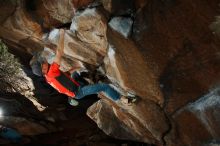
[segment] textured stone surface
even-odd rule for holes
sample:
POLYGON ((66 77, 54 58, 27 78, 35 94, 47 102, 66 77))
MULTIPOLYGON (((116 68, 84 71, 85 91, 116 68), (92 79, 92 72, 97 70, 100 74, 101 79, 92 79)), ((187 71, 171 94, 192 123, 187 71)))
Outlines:
MULTIPOLYGON (((144 55, 145 59, 151 67, 156 75, 161 78, 161 85, 165 98, 165 108, 168 113, 181 109, 182 106, 197 99, 219 81, 218 77, 219 75, 219 60, 217 56, 219 43, 218 39, 213 36, 208 26, 211 24, 216 13, 218 2, 213 0, 211 3, 200 3, 199 1, 189 2, 190 1, 172 3, 172 2, 163 3, 163 4, 158 1, 148 1, 147 5, 139 11, 134 24, 134 37, 140 46, 139 48, 144 55), (201 7, 193 7, 197 5, 201 7), (154 9, 159 7, 161 9, 154 9), (184 10, 188 8, 190 10, 184 10), (196 11, 191 11, 196 9, 196 11), (177 14, 179 12, 182 14, 177 14)), ((182 140, 183 138, 186 145, 201 145, 201 141, 208 139, 213 139, 213 138, 207 130, 211 126, 204 125, 201 119, 196 116, 200 113, 191 113, 191 111, 185 110, 181 112, 181 116, 177 118, 176 122, 179 127, 171 126, 178 129, 182 140)), ((219 108, 215 108, 215 110, 207 109, 201 113, 209 113, 205 115, 211 123, 211 125, 215 125, 216 121, 208 118, 209 116, 213 117, 213 115, 208 111, 217 112, 219 108)), ((211 127, 212 131, 218 127, 211 127)), ((173 137, 177 136, 179 135, 174 133, 173 137)), ((172 140, 176 142, 177 137, 172 140)), ((215 119, 219 119, 217 114, 215 119)), ((181 145, 181 143, 172 145, 181 145)))
POLYGON ((22 135, 35 135, 45 133, 52 132, 57 130, 57 128, 49 122, 45 120, 44 116, 41 113, 37 107, 33 102, 26 97, 18 93, 6 93, 0 95, 0 101, 1 113, 0 124, 3 125, 17 129, 22 135))
POLYGON ((57 0, 48 0, 46 1, 42 1, 44 6, 51 17, 61 22, 62 23, 67 23, 71 22, 72 19, 75 14, 78 8, 79 9, 84 7, 84 8, 93 2, 95 0, 61 0, 63 1, 57 0))
POLYGON ((140 52, 139 53, 136 44, 131 40, 126 39, 118 33, 113 31, 110 29, 108 29, 108 40, 110 44, 110 48, 108 54, 108 55, 105 59, 106 73, 112 81, 117 83, 118 84, 123 88, 128 91, 130 90, 131 91, 144 98, 149 99, 162 106, 163 104, 163 98, 160 91, 159 86, 159 84, 155 79, 154 75, 153 75, 151 70, 143 59, 143 57, 140 52))
MULTIPOLYGON (((41 43, 42 32, 41 25, 34 21, 26 11, 24 6, 22 2, 18 1, 16 5, 16 8, 11 15, 7 16, 2 24, 0 28, 0 34, 1 38, 5 39, 8 43, 9 44, 15 48, 20 49, 22 48, 24 52, 32 53, 38 51, 43 48, 42 47, 42 41, 41 43)), ((4 8, 4 5, 1 5, 1 8, 4 8)))
POLYGON ((7 123, 7 126, 17 129, 22 135, 36 135, 45 133, 52 132, 57 128, 53 127, 51 127, 48 123, 48 126, 45 122, 44 126, 42 123, 42 125, 37 122, 39 121, 30 121, 24 118, 14 117, 8 117, 4 116, 6 117, 0 119, 1 124, 7 123))
POLYGON ((14 11, 13 15, 12 15, 6 20, 2 26, 7 29, 10 29, 12 31, 18 31, 23 33, 27 35, 29 36, 27 37, 40 38, 41 38, 42 33, 41 26, 37 23, 31 18, 29 16, 26 12, 22 4, 18 5, 17 4, 16 11, 14 11))
POLYGON ((120 102, 115 103, 109 99, 102 95, 99 96, 103 99, 98 102, 90 107, 87 112, 87 115, 94 120, 101 129, 107 134, 120 139, 127 139, 145 142, 155 144, 163 144, 163 134, 169 129, 168 122, 163 112, 158 105, 148 100, 142 101, 130 106, 121 104, 120 102), (109 120, 113 118, 115 120, 109 120), (120 133, 119 131, 120 128, 120 133))
MULTIPOLYGON (((113 0, 107 1, 103 0, 99 0, 108 12, 108 17, 113 16, 124 16, 134 18, 132 34, 133 41, 124 37, 106 26, 105 11, 98 11, 94 8, 82 10, 93 0, 87 0, 79 1, 75 0, 53 1, 22 0, 17 3, 12 3, 8 1, 3 1, 0 12, 1 18, 0 36, 14 49, 18 49, 22 53, 34 54, 39 51, 43 50, 42 36, 46 40, 56 45, 59 37, 58 30, 52 28, 59 26, 67 29, 65 37, 65 55, 62 61, 62 68, 65 71, 76 65, 89 70, 89 66, 94 69, 101 64, 102 73, 108 77, 113 84, 126 94, 126 90, 141 96, 140 101, 136 105, 129 107, 103 99, 91 107, 88 112, 89 116, 108 134, 118 138, 142 141, 158 145, 180 146, 185 145, 199 146, 216 145, 219 138, 219 90, 213 90, 213 86, 219 83, 220 70, 219 49, 220 43, 219 39, 212 31, 218 32, 218 22, 212 23, 219 14, 218 0, 207 1, 191 0, 182 1, 140 0, 135 1, 113 0), (77 9, 81 10, 75 13, 77 9), (134 16, 134 9, 136 12, 134 16)), ((53 60, 55 49, 44 49, 43 54, 49 61, 53 60)), ((56 116, 47 116, 53 122, 56 116)), ((60 113, 61 119, 66 119, 60 113)), ((27 88, 24 83, 22 88, 27 88)))
POLYGON ((216 18, 215 22, 213 22, 210 26, 210 27, 213 32, 213 34, 215 34, 220 35, 220 17, 218 16, 216 16, 216 18))
POLYGON ((165 98, 165 108, 170 114, 185 104, 196 99, 202 94, 208 91, 209 88, 216 83, 216 76, 219 76, 220 72, 219 67, 218 49, 217 49, 220 44, 217 38, 213 35, 208 26, 212 23, 214 17, 217 13, 218 6, 216 1, 199 3, 201 1, 194 1, 174 2, 172 1, 163 3, 158 1, 149 1, 147 5, 142 10, 138 12, 134 25, 134 34, 133 36, 140 47, 139 48, 145 59, 149 64, 157 78, 159 79, 165 98), (152 9, 149 8, 151 5, 152 9))
POLYGON ((194 102, 189 104, 173 115, 178 127, 178 131, 181 139, 184 144, 191 146, 199 146, 204 145, 209 142, 213 140, 218 140, 220 137, 220 132, 219 134, 220 127, 218 123, 220 122, 220 116, 219 112, 220 110, 219 106, 220 102, 219 88, 211 90, 207 95, 205 95, 198 100, 194 102))
POLYGON ((189 109, 182 110, 183 107, 188 104, 195 101, 200 101, 201 96, 211 90, 214 85, 218 84, 220 71, 219 68, 220 63, 218 55, 219 53, 219 39, 215 36, 213 34, 209 27, 217 14, 218 6, 219 1, 214 1, 210 2, 206 1, 183 1, 185 2, 175 1, 164 2, 158 1, 148 1, 144 7, 140 7, 136 16, 134 23, 133 37, 139 46, 138 48, 142 53, 146 61, 160 82, 160 86, 164 96, 165 103, 164 107, 165 111, 169 116, 175 113, 171 118, 175 121, 172 125, 172 131, 173 135, 166 140, 168 145, 171 145, 168 141, 173 141, 172 145, 198 145, 202 145, 205 140, 209 141, 212 139, 218 139, 219 134, 212 135, 209 130, 211 127, 211 131, 218 128, 215 121, 219 116, 215 114, 215 120, 212 113, 218 112, 218 108, 212 109, 216 106, 206 108, 201 112, 193 112, 189 109), (217 127, 212 127, 203 123, 203 119, 198 117, 201 113, 210 124, 217 126, 217 127), (181 143, 175 143, 178 138, 181 143), (177 115, 175 114, 181 112, 177 115))
POLYGON ((1 3, 0 18, 0 24, 4 23, 7 19, 8 17, 14 13, 16 6, 16 4, 10 1, 4 0, 2 0, 1 3))
POLYGON ((65 0, 61 1, 57 0, 53 1, 54 0, 43 1, 45 0, 34 0, 30 1, 28 0, 24 0, 25 4, 26 10, 36 22, 42 26, 45 31, 47 31, 55 27, 62 26, 62 25, 67 23, 67 24, 71 22, 72 18, 77 10, 78 9, 84 8, 88 5, 94 1, 92 0, 65 0))
POLYGON ((133 22, 131 18, 121 17, 115 17, 111 19, 109 23, 109 26, 116 31, 120 33, 125 37, 126 37, 126 38, 130 36, 132 30, 132 26, 133 22))
MULTIPOLYGON (((4 1, 3 5, 1 5, 1 8, 10 9, 7 13, 3 12, 0 22, 2 22, 0 29, 0 33, 1 37, 8 41, 9 44, 11 45, 15 43, 14 47, 18 49, 25 48, 26 51, 33 55, 33 52, 37 52, 43 49, 43 44, 42 39, 44 32, 47 32, 48 30, 61 25, 65 23, 71 23, 73 17, 76 9, 80 8, 87 5, 93 1, 86 0, 82 1, 72 1, 68 0, 62 1, 38 1, 34 0, 32 1, 18 0, 17 3, 8 2, 4 1)), ((106 49, 106 45, 105 47, 104 49, 106 49)))
POLYGON ((77 13, 73 19, 72 22, 70 29, 70 30, 74 32, 78 39, 84 43, 84 45, 88 45, 92 49, 98 53, 105 55, 107 49, 108 41, 107 43, 106 33, 106 29, 107 29, 105 17, 99 12, 98 13, 97 9, 93 8, 94 9, 86 9, 85 11, 77 13))
MULTIPOLYGON (((89 70, 93 70, 97 66, 101 64, 106 53, 108 43, 106 36, 106 25, 104 17, 95 9, 87 9, 84 11, 78 12, 74 18, 71 25, 70 30, 65 31, 64 55, 61 61, 61 71, 68 71, 74 67, 79 67, 81 71, 89 70)), ((52 63, 55 56, 56 47, 59 40, 59 29, 53 29, 50 33, 44 34, 43 38, 46 42, 54 44, 52 45, 54 46, 49 48, 45 47, 44 50, 39 55, 32 59, 32 63, 42 58, 46 58, 49 63, 52 63)))
MULTIPOLYGON (((69 64, 67 60, 66 62, 63 66, 69 69, 75 64, 79 64, 79 61, 96 66, 100 64, 106 52, 108 43, 107 41, 106 34, 106 24, 102 15, 99 14, 96 9, 85 9, 87 10, 77 13, 76 16, 73 18, 70 30, 66 30, 65 36, 65 40, 64 47, 65 45, 64 53, 64 57, 70 59, 69 64)), ((44 40, 53 44, 57 46, 57 45, 59 38, 59 30, 57 29, 53 29, 49 34, 44 36, 44 40)), ((46 51, 44 48, 44 56, 49 60, 54 57, 54 52, 56 48, 50 48, 49 53, 48 51, 49 47, 46 51)))
POLYGON ((133 130, 121 122, 121 120, 117 117, 116 116, 114 112, 114 107, 110 106, 109 104, 102 100, 99 100, 98 102, 90 107, 87 112, 87 115, 96 122, 97 126, 101 129, 107 134, 113 137, 123 139, 137 140, 141 140, 140 136, 136 135, 133 130), (111 121, 110 123, 110 119, 112 119, 111 121))
POLYGON ((90 4, 93 4, 91 3, 95 0, 72 0, 72 2, 74 6, 74 8, 78 9, 85 8, 90 4))
POLYGON ((51 17, 52 17, 57 20, 62 22, 63 23, 71 22, 71 20, 74 14, 74 8, 73 4, 71 0, 61 0, 63 1, 57 0, 46 0, 48 1, 43 1, 43 4, 44 6, 48 11, 51 17))
MULTIPOLYGON (((82 43, 75 35, 73 32, 68 30, 65 34, 65 42, 64 46, 65 46, 64 52, 65 56, 71 60, 76 61, 78 60, 86 63, 94 65, 98 65, 103 57, 102 55, 95 51, 89 43, 87 44, 82 43)), ((55 44, 59 43, 58 42, 59 36, 59 30, 57 29, 58 30, 53 30, 50 34, 48 40, 55 44)), ((54 53, 56 49, 56 47, 54 48, 48 48, 47 50, 43 49, 46 51, 49 49, 52 54, 47 54, 50 56, 54 57, 55 54, 54 53)))
POLYGON ((110 13, 117 16, 122 15, 129 15, 134 12, 134 0, 128 0, 130 1, 124 0, 99 0, 103 5, 104 8, 110 13))

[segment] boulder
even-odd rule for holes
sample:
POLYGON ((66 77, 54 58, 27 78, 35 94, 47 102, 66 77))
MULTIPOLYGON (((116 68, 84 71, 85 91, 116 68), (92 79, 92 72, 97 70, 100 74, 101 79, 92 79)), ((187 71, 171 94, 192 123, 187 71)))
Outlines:
POLYGON ((91 106, 87 111, 87 115, 95 122, 96 122, 97 126, 105 132, 106 134, 111 136, 115 138, 124 139, 137 140, 141 140, 140 135, 134 133, 136 132, 131 128, 125 125, 121 120, 121 119, 116 116, 114 112, 114 108, 104 101, 103 100, 99 100, 99 101, 91 106), (113 120, 110 120, 111 119, 113 120))
MULTIPOLYGON (((219 139, 218 126, 216 125, 218 117, 218 109, 216 105, 217 104, 217 95, 215 99, 210 97, 205 100, 201 96, 208 92, 219 82, 220 71, 219 68, 220 63, 217 49, 220 45, 218 38, 214 36, 209 27, 212 22, 214 17, 218 15, 218 1, 213 1, 209 3, 198 1, 185 1, 180 3, 173 1, 159 1, 148 1, 146 5, 141 6, 137 13, 134 21, 133 32, 132 36, 144 58, 155 76, 156 80, 160 80, 160 85, 165 102, 164 109, 165 113, 170 117, 172 127, 165 138, 166 143, 171 146, 194 145, 205 145, 214 140, 219 139), (196 109, 199 107, 203 109, 196 109)), ((217 22, 212 25, 217 26, 217 22)))
POLYGON ((124 0, 97 0, 100 1, 105 9, 112 15, 116 16, 127 15, 132 15, 130 14, 134 13, 134 2, 136 1, 132 0, 128 0, 130 1, 124 0))
MULTIPOLYGON (((22 52, 27 52, 31 54, 38 51, 42 49, 42 43, 41 39, 43 32, 42 34, 42 29, 40 25, 35 21, 30 16, 26 11, 24 5, 21 1, 17 1, 16 8, 11 15, 7 16, 2 24, 0 28, 0 36, 9 44, 22 52)), ((3 7, 1 4, 1 8, 3 7)))
POLYGON ((130 35, 132 30, 132 26, 133 22, 131 18, 121 17, 115 17, 111 19, 109 23, 109 26, 114 30, 118 32, 124 36, 124 37, 128 38, 130 35))
POLYGON ((75 9, 79 8, 83 6, 86 6, 93 1, 76 2, 76 1, 73 2, 69 0, 61 1, 35 1, 37 0, 29 1, 23 0, 19 0, 15 3, 9 2, 4 1, 3 5, 1 5, 1 8, 10 8, 10 11, 7 11, 7 13, 2 13, 2 24, 0 28, 0 36, 9 42, 8 43, 17 49, 23 51, 27 52, 32 55, 37 52, 41 51, 43 48, 43 42, 42 38, 44 33, 53 28, 58 27, 66 23, 71 23, 73 17, 75 13, 75 9), (23 48, 23 50, 20 49, 23 48))
POLYGON ((220 91, 219 87, 215 89, 212 89, 210 92, 194 102, 187 105, 177 112, 172 116, 174 120, 176 123, 178 130, 178 134, 183 144, 190 146, 204 146, 212 141, 218 141, 220 138, 220 128, 219 124, 220 120, 220 113, 219 115, 220 107, 219 109, 220 101, 219 95, 220 97, 220 91))
POLYGON ((73 0, 61 0, 63 1, 55 0, 49 0, 45 1, 41 1, 43 2, 43 5, 46 9, 50 16, 51 17, 61 22, 62 23, 66 23, 71 22, 73 15, 74 17, 75 10, 74 5, 72 1, 73 0))
POLYGON ((87 115, 97 123, 98 127, 102 129, 105 133, 119 139, 126 139, 144 142, 154 144, 163 144, 163 136, 169 128, 168 122, 165 115, 158 105, 148 100, 142 101, 139 102, 130 106, 122 104, 119 102, 115 103, 103 95, 99 95, 102 99, 98 102, 91 106, 87 111, 87 115))
POLYGON ((89 4, 93 4, 91 3, 95 1, 93 0, 72 0, 72 2, 74 6, 75 9, 79 9, 86 8, 89 4))
POLYGON ((56 131, 56 128, 48 123, 41 123, 40 125, 39 121, 34 121, 28 120, 24 118, 20 117, 6 116, 4 116, 4 117, 0 119, 0 123, 4 125, 6 122, 8 127, 15 128, 20 134, 24 135, 28 135, 30 136, 42 134, 50 132, 52 132, 56 131))
MULTIPOLYGON (((215 16, 219 16, 219 0, 205 1, 196 0, 192 1, 188 0, 183 1, 163 0, 150 0, 146 1, 142 0, 133 1, 119 0, 98 0, 108 12, 108 16, 120 16, 120 20, 131 16, 134 21, 132 28, 132 37, 127 37, 129 29, 125 31, 118 27, 114 27, 116 23, 114 17, 110 23, 111 27, 106 25, 107 20, 104 16, 107 11, 99 11, 95 8, 86 8, 88 4, 92 3, 92 0, 74 1, 67 0, 61 1, 56 0, 40 1, 19 0, 14 3, 11 1, 2 1, 1 9, 0 28, 0 37, 9 44, 12 50, 18 49, 23 59, 24 57, 23 53, 27 53, 33 55, 40 51, 49 62, 53 61, 59 36, 58 29, 51 29, 59 26, 67 29, 65 36, 65 48, 61 66, 63 71, 67 71, 73 66, 79 66, 83 69, 87 69, 95 73, 98 67, 121 92, 125 95, 135 94, 140 96, 140 101, 136 104, 129 107, 103 99, 89 108, 88 114, 98 125, 106 133, 117 138, 136 140, 158 145, 168 145, 172 146, 193 145, 209 146, 218 144, 219 136, 219 89, 212 89, 219 83, 220 71, 219 47, 220 43, 214 32, 218 33, 218 17, 214 23, 215 16), (44 41, 51 43, 55 47, 49 48, 44 48, 44 41), (126 32, 125 38, 121 33, 126 32)), ((28 90, 33 89, 19 79, 22 89, 28 90)), ((48 117, 53 122, 55 118, 48 117)), ((61 119, 65 120, 65 116, 61 119)))
POLYGON ((0 17, 0 24, 4 23, 7 19, 9 17, 13 14, 16 8, 16 3, 11 2, 13 1, 2 0, 1 2, 0 17))
POLYGON ((46 29, 50 29, 54 27, 55 26, 60 26, 64 24, 70 23, 77 10, 78 9, 84 7, 85 7, 90 4, 94 0, 80 0, 82 1, 74 0, 65 0, 61 1, 57 0, 46 0, 48 1, 39 0, 41 1, 35 0, 32 1, 24 0, 24 3, 26 11, 34 18, 34 20, 38 22, 42 27, 46 29))
MULTIPOLYGON (((72 23, 70 29, 65 31, 64 56, 62 62, 62 66, 61 70, 66 71, 70 70, 74 66, 79 66, 83 69, 87 69, 83 64, 83 63, 94 66, 97 66, 101 64, 105 55, 106 55, 108 42, 107 43, 106 30, 107 26, 106 25, 104 17, 94 8, 92 9, 87 9, 83 11, 77 13, 75 17, 73 18, 72 23)), ((55 51, 58 44, 59 38, 59 29, 54 29, 49 33, 44 35, 43 39, 47 42, 51 43, 55 46, 51 48, 46 48, 42 51, 41 56, 47 59, 49 63, 53 63, 52 62, 55 56, 55 51)))
POLYGON ((108 29, 107 35, 110 46, 108 54, 105 59, 105 66, 106 74, 112 82, 119 85, 125 90, 136 94, 140 96, 144 99, 148 99, 152 101, 153 101, 161 106, 163 105, 163 98, 160 91, 159 83, 156 81, 151 69, 148 67, 148 63, 147 63, 143 60, 143 56, 141 54, 138 50, 137 47, 133 41, 125 38, 123 36, 116 32, 110 29, 108 29))
MULTIPOLYGON (((66 30, 65 36, 64 51, 64 57, 68 58, 70 60, 75 61, 79 60, 79 61, 94 65, 98 65, 103 57, 99 54, 93 50, 88 46, 88 47, 84 45, 81 41, 78 41, 78 38, 71 32, 73 31, 66 30)), ((42 56, 47 56, 49 62, 53 62, 51 61, 55 56, 55 52, 57 44, 59 39, 59 31, 60 30, 56 29, 52 31, 51 32, 49 35, 48 40, 56 45, 54 48, 45 48, 43 52, 42 56)))
POLYGON ((218 15, 216 18, 216 21, 211 24, 210 27, 213 32, 213 34, 215 34, 220 35, 220 18, 218 15))
POLYGON ((30 1, 28 0, 24 0, 25 9, 31 17, 32 18, 39 24, 41 25, 45 32, 55 27, 59 27, 65 25, 63 26, 68 27, 69 23, 71 23, 72 18, 75 14, 75 12, 79 9, 84 8, 94 1, 92 0, 62 0, 64 1, 54 0, 56 1, 50 0, 46 1, 40 0, 34 0, 30 1))
POLYGON ((9 17, 7 19, 3 24, 2 26, 6 29, 8 29, 13 32, 17 32, 23 33, 23 37, 24 36, 26 35, 27 39, 29 37, 37 38, 40 39, 42 36, 42 30, 40 25, 31 18, 30 18, 28 13, 25 10, 23 5, 21 4, 17 6, 15 12, 9 17))
POLYGON ((141 10, 144 6, 148 4, 149 1, 143 0, 135 0, 135 6, 136 12, 141 10))
POLYGON ((107 27, 105 17, 95 8, 91 8, 93 9, 87 9, 83 11, 76 14, 73 19, 72 22, 70 29, 71 31, 75 33, 76 37, 86 46, 90 47, 93 50, 102 55, 105 55, 107 51, 107 46, 108 44, 106 34, 107 27))

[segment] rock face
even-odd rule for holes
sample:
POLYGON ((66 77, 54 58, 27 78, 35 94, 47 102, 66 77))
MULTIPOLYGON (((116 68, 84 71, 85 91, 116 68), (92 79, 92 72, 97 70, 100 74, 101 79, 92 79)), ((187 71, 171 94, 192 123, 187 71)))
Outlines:
POLYGON ((220 18, 218 15, 216 18, 216 21, 211 24, 210 27, 212 30, 214 35, 215 34, 220 35, 220 18))
POLYGON ((153 101, 162 106, 163 104, 163 98, 159 89, 159 83, 155 80, 153 79, 155 78, 147 64, 144 61, 142 56, 140 52, 137 51, 137 47, 133 41, 131 40, 126 39, 118 33, 113 31, 110 29, 108 29, 108 38, 110 45, 110 49, 107 56, 106 61, 106 73, 112 80, 117 82, 121 87, 128 91, 130 90, 131 91, 144 98, 149 99, 153 101))
MULTIPOLYGON (((142 53, 147 63, 148 61, 150 67, 159 81, 164 97, 164 110, 174 122, 172 125, 178 132, 171 131, 173 137, 173 144, 169 143, 166 145, 205 145, 205 141, 208 142, 219 139, 216 135, 211 134, 218 127, 211 127, 219 120, 214 120, 210 117, 215 117, 210 112, 215 106, 211 104, 206 105, 210 107, 204 107, 200 110, 196 108, 196 104, 205 104, 214 102, 214 99, 209 98, 209 99, 202 101, 204 95, 205 96, 211 94, 212 90, 219 82, 219 67, 220 63, 218 55, 219 39, 213 35, 209 27, 214 19, 218 14, 218 1, 207 2, 193 1, 186 1, 182 2, 178 1, 169 1, 164 2, 158 1, 148 1, 148 3, 138 11, 134 23, 133 37, 139 47, 138 48, 142 53), (177 143, 177 139, 181 139, 181 143, 177 143), (208 120, 210 125, 205 124, 208 120), (201 115, 202 117, 197 117, 201 115)), ((218 107, 212 112, 219 112, 218 107)), ((168 142, 172 139, 170 136, 168 142)))
POLYGON ((41 1, 35 0, 31 1, 25 0, 19 0, 15 1, 3 1, 1 8, 7 8, 11 10, 6 13, 4 12, 7 10, 1 9, 2 16, 0 21, 2 25, 1 26, 0 31, 1 37, 8 41, 10 45, 17 49, 21 50, 21 48, 25 48, 25 52, 32 54, 41 50, 42 50, 43 46, 42 37, 44 33, 51 29, 55 27, 60 26, 67 22, 70 23, 77 9, 87 5, 92 2, 92 0, 76 1, 64 0, 66 1, 41 1), (15 43, 17 45, 12 45, 15 43))
POLYGON ((220 116, 218 111, 220 110, 219 107, 220 107, 219 88, 211 90, 211 91, 207 94, 202 97, 198 100, 194 102, 187 105, 180 110, 176 113, 173 116, 179 128, 179 132, 182 142, 186 144, 187 145, 204 145, 208 143, 210 143, 214 140, 218 140, 220 138, 220 134, 219 131, 220 127, 218 123, 220 122, 219 116, 220 116), (191 131, 197 131, 197 134, 196 134, 191 131))
MULTIPOLYGON (((5 39, 9 44, 10 41, 10 46, 19 49, 23 48, 23 52, 27 52, 31 54, 31 53, 39 51, 42 47, 41 39, 42 35, 42 30, 40 24, 36 23, 25 10, 24 2, 20 1, 16 1, 13 3, 8 1, 7 3, 11 3, 11 8, 9 7, 10 9, 14 9, 14 11, 10 14, 6 15, 4 19, 2 21, 0 29, 1 38, 5 39)), ((4 14, 4 11, 2 11, 1 14, 4 14)), ((5 6, 3 4, 3 6, 1 8, 5 6)))
POLYGON ((57 128, 49 122, 45 120, 43 116, 41 114, 38 108, 35 107, 38 107, 34 105, 33 101, 29 100, 28 99, 28 98, 22 95, 15 93, 10 93, 6 94, 1 94, 0 97, 1 116, 0 120, 0 124, 9 127, 17 129, 20 134, 25 135, 36 135, 51 132, 57 131, 57 128))
POLYGON ((2 7, 0 15, 1 17, 1 21, 0 22, 1 24, 5 22, 9 16, 13 14, 15 10, 16 6, 16 4, 9 1, 2 1, 2 3, 1 1, 2 5, 1 9, 2 7))
POLYGON ((110 14, 117 15, 129 15, 134 12, 134 0, 128 0, 130 1, 124 0, 97 0, 101 2, 103 6, 110 14))
POLYGON ((103 129, 105 133, 112 136, 116 138, 124 139, 128 139, 138 141, 142 141, 148 143, 156 144, 158 145, 163 144, 163 134, 167 132, 169 128, 169 124, 168 126, 166 117, 160 107, 153 102, 146 100, 140 102, 136 105, 129 106, 119 103, 115 103, 106 97, 101 94, 101 100, 95 104, 90 107, 87 112, 90 118, 92 118, 97 124, 99 128, 103 129), (108 119, 115 119, 111 121, 108 119))
POLYGON ((39 123, 35 121, 31 121, 24 118, 16 117, 4 117, 4 118, 0 120, 0 123, 7 123, 7 126, 17 129, 22 135, 30 135, 28 136, 42 134, 55 131, 56 128, 54 127, 50 127, 52 126, 47 123, 43 124, 39 124, 39 123))
POLYGON ((220 44, 218 36, 211 33, 215 30, 218 34, 218 22, 212 23, 218 15, 218 0, 206 1, 193 0, 178 1, 142 0, 133 1, 115 0, 107 1, 103 0, 95 1, 101 3, 105 10, 98 8, 86 8, 93 0, 87 0, 83 1, 69 0, 60 1, 56 0, 42 1, 33 1, 33 3, 21 0, 14 3, 4 0, 1 11, 8 11, 5 13, 1 13, 1 19, 0 36, 14 49, 31 54, 41 53, 41 57, 45 57, 49 63, 53 61, 59 36, 59 30, 53 27, 61 27, 66 28, 65 39, 65 47, 64 54, 61 66, 63 71, 67 71, 73 66, 80 66, 82 70, 87 70, 91 72, 97 72, 97 67, 122 94, 127 95, 134 94, 140 96, 139 102, 131 106, 126 106, 118 102, 113 102, 104 96, 100 95, 102 99, 90 107, 87 112, 90 118, 96 122, 99 128, 109 135, 116 138, 134 140, 156 145, 183 146, 203 146, 215 144, 216 141, 220 139, 219 126, 219 86, 220 68, 219 49, 220 44), (121 26, 123 23, 119 22, 119 25, 115 25, 114 18, 110 21, 111 29, 107 23, 107 18, 112 16, 119 18, 129 18, 128 24, 131 26, 130 20, 134 20, 131 29, 122 30, 121 26), (52 43, 53 47, 49 48, 43 47, 43 42, 52 43))
POLYGON ((108 105, 110 104, 104 100, 100 100, 95 104, 90 107, 87 112, 87 113, 91 119, 93 119, 97 124, 99 128, 109 135, 116 138, 120 137, 123 139, 138 140, 142 139, 140 137, 140 135, 136 134, 133 130, 120 121, 120 119, 115 115, 114 111, 114 107, 108 105), (109 122, 109 118, 114 120, 111 121, 113 122, 109 122), (132 130, 134 132, 129 132, 132 130))
MULTIPOLYGON (((107 46, 108 44, 106 34, 106 27, 107 29, 106 22, 104 16, 100 14, 97 10, 93 8, 94 9, 87 9, 84 11, 80 13, 76 13, 76 15, 73 19, 70 28, 70 30, 66 30, 65 37, 65 45, 64 54, 65 54, 62 62, 63 66, 62 70, 67 71, 77 64, 79 67, 80 65, 82 69, 85 68, 83 64, 83 63, 89 65, 96 67, 97 66, 101 64, 104 57, 107 51, 107 46)), ((52 30, 49 34, 45 34, 44 39, 48 42, 54 44, 54 46, 56 46, 58 42, 59 38, 59 30, 57 29, 52 30)), ((41 56, 45 56, 50 64, 53 61, 55 54, 54 55, 55 48, 48 48, 43 51, 41 56)))
POLYGON ((111 19, 109 23, 110 27, 120 33, 125 37, 126 37, 126 38, 130 36, 132 30, 132 26, 133 22, 131 18, 121 17, 115 17, 111 19))
POLYGON ((28 10, 35 12, 35 16, 39 16, 39 18, 37 19, 42 19, 43 21, 44 27, 55 25, 59 25, 59 23, 65 24, 66 23, 70 23, 78 8, 79 9, 85 7, 90 4, 94 0, 65 0, 61 1, 57 0, 53 1, 55 0, 42 1, 44 0, 38 1, 39 0, 34 0, 31 2, 30 2, 26 0, 25 2, 28 7, 28 10), (41 15, 41 18, 40 17, 41 15))
POLYGON ((99 53, 103 55, 105 55, 108 43, 107 44, 106 31, 107 28, 106 25, 105 17, 101 14, 95 9, 86 9, 86 10, 80 13, 80 12, 74 17, 71 25, 70 30, 74 32, 77 37, 78 37, 80 41, 82 41, 85 45, 88 44, 92 51, 93 50, 98 52, 96 53, 99 53))
POLYGON ((60 1, 58 0, 51 0, 47 1, 43 1, 43 4, 44 6, 47 10, 48 11, 50 16, 55 19, 63 23, 67 23, 72 21, 71 20, 74 14, 74 10, 73 7, 74 9, 73 3, 69 0, 60 1))

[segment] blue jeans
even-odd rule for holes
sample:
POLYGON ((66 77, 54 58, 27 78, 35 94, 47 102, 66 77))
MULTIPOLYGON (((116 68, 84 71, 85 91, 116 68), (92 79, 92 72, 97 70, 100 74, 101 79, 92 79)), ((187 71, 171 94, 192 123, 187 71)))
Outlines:
POLYGON ((120 95, 121 96, 114 88, 113 89, 110 85, 102 83, 98 83, 98 84, 84 86, 80 86, 78 91, 76 93, 76 97, 74 98, 79 99, 81 99, 86 96, 89 95, 94 94, 98 94, 99 92, 103 92, 106 96, 116 101, 116 100, 120 99, 120 95))
POLYGON ((76 81, 82 86, 85 86, 87 84, 85 80, 76 72, 74 72, 71 74, 71 78, 72 78, 76 81))

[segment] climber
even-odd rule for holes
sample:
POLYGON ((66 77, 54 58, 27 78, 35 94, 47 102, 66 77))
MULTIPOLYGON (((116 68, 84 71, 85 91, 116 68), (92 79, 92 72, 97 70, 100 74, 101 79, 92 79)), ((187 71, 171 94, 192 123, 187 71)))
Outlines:
MULTIPOLYGON (((69 102, 72 106, 76 106, 78 105, 78 101, 74 99, 80 99, 88 95, 95 94, 102 92, 108 97, 115 101, 119 100, 123 103, 129 104, 135 101, 135 97, 128 97, 122 96, 114 89, 109 85, 107 84, 102 83, 91 85, 83 85, 76 81, 74 77, 69 75, 68 74, 63 72, 59 69, 61 62, 61 57, 63 56, 64 52, 64 35, 65 31, 62 29, 60 29, 60 36, 58 44, 58 48, 57 48, 55 57, 53 63, 50 65, 46 60, 41 63, 41 70, 43 75, 46 79, 47 82, 54 88, 61 93, 66 94, 69 98, 69 102)), ((79 69, 76 66, 75 70, 79 69)))
POLYGON ((17 131, 14 129, 0 125, 0 136, 11 141, 15 143, 17 143, 21 142, 22 138, 21 134, 17 131))

